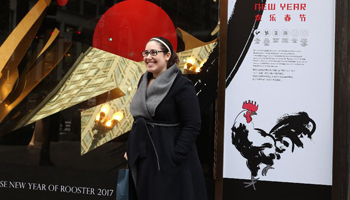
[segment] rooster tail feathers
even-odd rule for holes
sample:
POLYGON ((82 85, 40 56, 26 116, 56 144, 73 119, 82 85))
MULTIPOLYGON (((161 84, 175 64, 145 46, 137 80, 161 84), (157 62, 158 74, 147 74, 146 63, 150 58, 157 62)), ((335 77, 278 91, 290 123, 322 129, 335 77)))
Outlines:
POLYGON ((261 135, 265 137, 267 134, 265 131, 259 128, 255 128, 255 130, 257 130, 261 135))
POLYGON ((292 152, 294 152, 295 146, 300 147, 298 148, 303 148, 303 143, 300 139, 304 137, 302 136, 306 136, 310 139, 312 139, 312 136, 316 129, 316 124, 314 120, 309 117, 307 113, 303 112, 299 112, 299 113, 291 115, 287 115, 282 118, 278 120, 277 124, 271 129, 270 134, 271 135, 276 139, 276 141, 280 142, 285 145, 285 138, 287 138, 292 141, 291 147, 292 145, 292 152))
POLYGON ((316 124, 314 120, 310 118, 309 117, 310 121, 311 125, 312 123, 312 129, 308 134, 308 138, 311 139, 312 139, 312 136, 316 129, 316 124))

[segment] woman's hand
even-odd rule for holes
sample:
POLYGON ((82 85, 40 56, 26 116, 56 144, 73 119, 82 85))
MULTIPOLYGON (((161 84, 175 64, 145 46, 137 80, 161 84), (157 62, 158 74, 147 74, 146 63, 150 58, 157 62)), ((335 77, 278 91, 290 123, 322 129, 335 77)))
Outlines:
POLYGON ((124 157, 127 161, 128 160, 127 153, 128 152, 125 152, 124 157))

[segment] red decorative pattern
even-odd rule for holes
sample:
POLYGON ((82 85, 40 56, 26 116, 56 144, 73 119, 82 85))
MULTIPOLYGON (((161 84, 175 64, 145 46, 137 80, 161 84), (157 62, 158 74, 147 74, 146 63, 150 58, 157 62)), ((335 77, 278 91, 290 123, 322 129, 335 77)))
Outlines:
POLYGON ((58 5, 61 6, 65 6, 68 2, 70 0, 57 0, 58 5))
POLYGON ((177 39, 175 27, 172 21, 165 11, 156 5, 150 2, 142 0, 128 0, 119 3, 110 8, 100 19, 95 29, 93 37, 93 47, 95 47, 120 56, 136 61, 142 61, 143 59, 141 53, 144 49, 146 44, 150 38, 157 36, 166 37, 171 43, 176 51, 177 45, 177 39))

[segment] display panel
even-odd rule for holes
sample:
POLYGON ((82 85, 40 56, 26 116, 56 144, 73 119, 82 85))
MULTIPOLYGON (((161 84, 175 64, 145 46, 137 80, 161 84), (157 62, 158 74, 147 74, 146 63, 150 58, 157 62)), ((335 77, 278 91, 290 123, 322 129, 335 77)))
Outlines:
MULTIPOLYGON (((126 167, 126 162, 123 157, 126 142, 133 120, 129 112, 129 104, 137 86, 139 78, 146 70, 142 61, 141 52, 149 38, 156 36, 163 36, 170 39, 180 58, 179 68, 195 85, 202 112, 203 128, 197 142, 200 157, 208 185, 212 185, 213 141, 213 106, 216 97, 217 61, 218 3, 212 0, 210 3, 198 2, 153 1, 133 0, 122 1, 106 0, 100 1, 78 0, 26 0, 22 1, 6 0, 0 3, 4 17, 0 24, 0 51, 7 54, 1 54, 0 79, 0 153, 2 173, 0 193, 6 197, 16 199, 24 199, 40 197, 47 199, 115 199, 118 170, 126 167), (105 118, 112 119, 114 114, 119 114, 108 128, 98 119, 107 104, 110 111, 105 113, 105 118)), ((213 193, 213 188, 209 187, 209 194, 213 193)))
POLYGON ((306 1, 290 2, 273 0, 248 2, 238 1, 229 1, 228 40, 225 116, 224 159, 225 196, 247 197, 245 199, 266 198, 274 199, 279 198, 293 199, 298 198, 302 195, 315 198, 315 191, 321 190, 324 192, 317 192, 317 199, 330 199, 332 180, 333 118, 333 108, 335 5, 334 1, 306 1), (242 42, 234 37, 238 35, 244 37, 242 42), (227 188, 235 189, 240 192, 234 194, 227 188), (238 23, 246 20, 247 27, 238 23), (317 14, 322 9, 322 20, 317 14), (285 195, 296 190, 300 191, 291 195, 285 195), (272 196, 268 191, 277 194, 272 196), (249 17, 244 18, 249 13, 249 17))

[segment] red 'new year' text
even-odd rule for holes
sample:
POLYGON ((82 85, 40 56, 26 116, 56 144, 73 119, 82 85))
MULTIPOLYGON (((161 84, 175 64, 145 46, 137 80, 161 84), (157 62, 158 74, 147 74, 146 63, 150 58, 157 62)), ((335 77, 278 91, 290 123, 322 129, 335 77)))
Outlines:
MULTIPOLYGON (((281 3, 280 6, 281 10, 306 10, 306 3, 281 3)), ((255 4, 255 10, 276 10, 276 4, 273 3, 269 4, 263 4, 257 3, 259 4, 255 4)))

